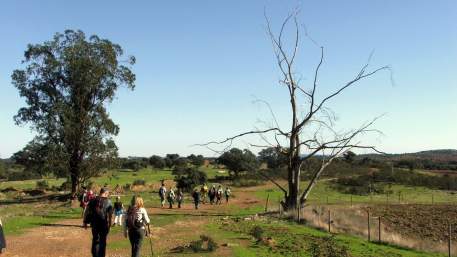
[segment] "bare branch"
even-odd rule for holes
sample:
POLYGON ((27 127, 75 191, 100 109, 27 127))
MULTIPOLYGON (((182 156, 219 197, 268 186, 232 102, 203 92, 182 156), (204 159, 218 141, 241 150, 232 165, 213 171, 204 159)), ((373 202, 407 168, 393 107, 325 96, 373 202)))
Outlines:
POLYGON ((263 177, 267 179, 277 186, 277 187, 285 193, 287 193, 287 190, 273 179, 260 171, 259 171, 256 173, 263 177))
POLYGON ((232 137, 226 138, 225 140, 219 141, 212 141, 202 144, 195 144, 192 146, 206 146, 214 144, 223 144, 228 142, 232 142, 234 139, 248 135, 253 134, 262 134, 274 131, 276 131, 283 135, 286 135, 278 128, 271 128, 269 129, 268 129, 260 131, 258 130, 241 133, 232 137))

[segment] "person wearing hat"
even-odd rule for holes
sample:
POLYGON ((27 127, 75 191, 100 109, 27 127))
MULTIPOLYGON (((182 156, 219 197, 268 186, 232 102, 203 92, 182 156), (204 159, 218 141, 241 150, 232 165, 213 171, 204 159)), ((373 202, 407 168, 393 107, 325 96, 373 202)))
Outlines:
POLYGON ((105 257, 106 249, 106 243, 107 237, 111 227, 112 221, 113 207, 111 202, 108 198, 109 192, 107 188, 101 188, 99 196, 89 202, 85 213, 83 226, 87 229, 87 225, 90 224, 91 225, 92 233, 93 237, 92 242, 91 252, 93 257, 105 257))

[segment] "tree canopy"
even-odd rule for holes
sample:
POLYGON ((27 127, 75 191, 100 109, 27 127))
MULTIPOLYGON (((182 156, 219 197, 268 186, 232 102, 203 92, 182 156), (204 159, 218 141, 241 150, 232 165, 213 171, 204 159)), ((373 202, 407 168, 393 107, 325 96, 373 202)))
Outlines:
POLYGON ((246 171, 254 171, 258 166, 258 162, 256 157, 250 150, 246 149, 242 150, 237 148, 233 148, 228 151, 223 153, 220 157, 217 158, 217 163, 224 165, 229 171, 232 176, 232 173, 235 177, 239 176, 241 172, 246 171))
POLYGON ((20 96, 25 98, 26 106, 19 109, 18 113, 14 118, 17 124, 23 124, 28 123, 38 133, 34 142, 50 149, 45 157, 46 163, 61 163, 71 178, 73 196, 79 184, 98 173, 105 167, 109 166, 117 155, 117 148, 112 138, 119 133, 119 126, 110 118, 106 108, 108 104, 112 102, 119 87, 124 86, 133 90, 135 85, 135 76, 129 67, 135 63, 135 57, 121 58, 124 54, 122 47, 106 39, 102 39, 95 35, 86 38, 85 34, 81 31, 66 30, 63 34, 57 33, 52 39, 41 44, 29 44, 24 55, 26 68, 15 70, 12 75, 12 83, 19 91, 20 96))

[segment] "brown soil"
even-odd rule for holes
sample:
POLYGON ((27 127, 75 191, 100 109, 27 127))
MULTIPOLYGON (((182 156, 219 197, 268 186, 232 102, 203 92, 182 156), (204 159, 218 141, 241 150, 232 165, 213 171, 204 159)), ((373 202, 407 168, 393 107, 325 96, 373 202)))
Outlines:
POLYGON ((447 232, 449 223, 453 224, 452 234, 454 240, 457 239, 457 205, 409 205, 398 205, 378 206, 371 208, 375 215, 380 216, 388 228, 401 235, 416 239, 422 239, 426 238, 435 242, 444 241, 448 239, 447 232))

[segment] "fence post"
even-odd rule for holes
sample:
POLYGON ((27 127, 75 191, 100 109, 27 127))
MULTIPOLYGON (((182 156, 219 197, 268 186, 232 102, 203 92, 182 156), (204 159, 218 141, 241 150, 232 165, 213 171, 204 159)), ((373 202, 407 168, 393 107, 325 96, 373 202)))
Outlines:
POLYGON ((328 213, 328 232, 331 233, 331 212, 329 208, 328 213))
POLYGON ((432 193, 432 206, 434 203, 434 195, 432 193))
POLYGON ((368 236, 368 241, 371 241, 370 224, 370 212, 368 209, 367 214, 368 217, 367 220, 368 236))
POLYGON ((265 208, 265 212, 268 212, 269 196, 269 192, 267 195, 267 196, 265 208))
POLYGON ((353 197, 351 194, 350 198, 351 208, 353 205, 353 197))
POLYGON ((380 244, 382 240, 381 239, 381 216, 379 216, 378 219, 378 238, 380 244))
POLYGON ((448 256, 451 257, 451 253, 452 239, 452 227, 451 223, 449 223, 448 228, 448 256))

